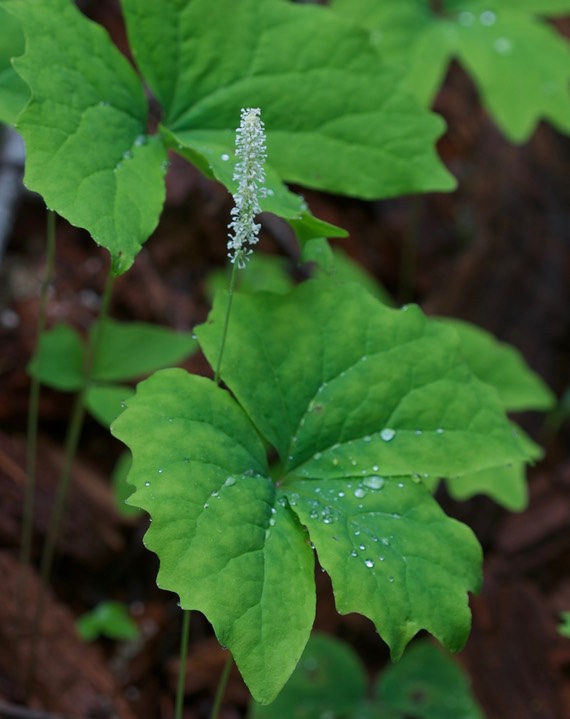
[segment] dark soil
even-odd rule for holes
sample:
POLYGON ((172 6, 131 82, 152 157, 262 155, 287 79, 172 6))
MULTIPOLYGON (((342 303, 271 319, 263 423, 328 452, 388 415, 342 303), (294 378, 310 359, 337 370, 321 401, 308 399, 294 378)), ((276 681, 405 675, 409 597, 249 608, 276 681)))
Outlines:
MULTIPOLYGON (((25 368, 34 348, 39 288, 45 265, 45 210, 38 197, 22 191, 0 271, 0 716, 144 719, 171 719, 178 667, 178 644, 181 616, 176 596, 156 589, 157 559, 141 546, 147 520, 125 520, 115 509, 109 476, 121 447, 95 420, 85 420, 52 586, 46 601, 34 690, 25 702, 23 668, 27 662, 32 615, 37 595, 37 567, 52 507, 72 398, 44 388, 41 396, 38 488, 34 521, 33 566, 27 575, 25 605, 21 606, 19 548, 25 480, 25 444, 29 383, 25 368), (138 641, 118 643, 105 639, 88 646, 74 632, 75 618, 106 598, 126 602, 141 631, 138 641), (19 704, 22 714, 1 707, 19 704)), ((570 234, 568 164, 570 141, 544 124, 522 148, 508 144, 482 110, 472 84, 459 67, 453 67, 436 105, 450 125, 439 152, 460 183, 457 192, 368 203, 304 190, 314 214, 350 230, 350 238, 339 243, 400 301, 417 301, 429 313, 460 317, 476 323, 519 348, 529 364, 561 398, 570 386, 570 234)), ((570 641, 557 634, 560 611, 570 610, 570 429, 567 416, 530 413, 516 418, 546 450, 546 458, 530 471, 530 505, 516 516, 481 497, 460 504, 441 494, 444 509, 473 528, 485 549, 485 585, 481 595, 472 599, 473 632, 459 660, 470 673, 474 689, 488 719, 563 719, 570 716, 570 641)), ((160 227, 141 252, 132 270, 116 282, 110 313, 117 319, 156 322, 187 331, 207 316, 205 281, 210 271, 223 266, 231 200, 224 189, 207 181, 174 157, 168 181, 168 199, 160 227)), ((57 268, 48 310, 48 325, 65 320, 84 332, 95 317, 108 266, 108 254, 95 246, 86 233, 57 220, 57 268)), ((186 719, 207 718, 227 653, 217 645, 207 621, 197 613, 192 620, 190 656, 186 672, 186 719)), ((373 675, 387 662, 387 650, 367 619, 336 614, 327 578, 318 571, 319 603, 316 627, 349 640, 373 675)), ((266 217, 258 251, 286 255, 295 268, 296 246, 281 224, 266 217)), ((249 696, 236 670, 230 677, 221 718, 244 717, 249 696)), ((91 4, 119 38, 122 29, 111 3, 91 4)), ((210 371, 199 355, 186 362, 186 368, 204 374, 210 371)))

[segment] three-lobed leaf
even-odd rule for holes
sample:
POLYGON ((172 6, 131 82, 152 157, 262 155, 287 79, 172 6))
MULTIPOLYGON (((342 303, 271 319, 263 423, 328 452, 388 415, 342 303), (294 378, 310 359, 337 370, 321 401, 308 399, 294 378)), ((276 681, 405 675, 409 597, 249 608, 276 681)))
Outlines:
POLYGON ((28 187, 41 193, 47 205, 74 224, 88 229, 94 240, 108 249, 112 255, 114 273, 120 274, 129 268, 142 244, 156 227, 164 199, 164 177, 166 170, 166 150, 159 138, 147 136, 147 103, 142 86, 133 68, 113 44, 103 28, 84 17, 70 0, 18 0, 4 5, 20 22, 27 39, 25 56, 14 60, 14 67, 31 88, 32 99, 18 119, 17 127, 26 141, 27 155, 25 180, 28 187))
MULTIPOLYGON (((432 145, 443 130, 441 119, 422 111, 399 87, 398 78, 368 43, 364 32, 346 25, 325 8, 300 6, 278 0, 217 0, 214 9, 208 0, 171 0, 158 4, 142 0, 122 0, 130 41, 138 64, 164 109, 164 124, 184 155, 185 150, 203 156, 213 175, 228 185, 233 163, 233 129, 241 107, 261 107, 266 128, 269 166, 284 180, 324 190, 370 198, 384 197, 432 189, 452 189, 455 182, 439 162, 432 145)), ((271 194, 261 208, 271 209, 271 194)))
POLYGON ((439 14, 425 0, 411 0, 403 4, 398 0, 333 0, 332 8, 351 20, 371 30, 373 40, 404 76, 406 86, 422 104, 430 105, 443 80, 451 59, 457 58, 475 80, 484 102, 502 131, 513 142, 525 142, 541 119, 548 120, 562 131, 570 132, 570 96, 568 90, 570 59, 568 43, 544 20, 544 16, 570 12, 570 3, 566 0, 532 0, 521 2, 514 0, 443 0, 439 14))
MULTIPOLYGON (((271 702, 293 670, 306 643, 314 614, 313 545, 332 579, 337 605, 341 612, 358 611, 372 618, 396 658, 414 633, 425 627, 454 650, 464 643, 470 624, 465 592, 479 588, 481 551, 470 529, 446 516, 416 475, 460 474, 525 458, 493 390, 480 383, 462 362, 455 333, 426 319, 415 307, 400 312, 384 307, 359 286, 321 280, 307 282, 286 295, 262 293, 234 298, 220 374, 232 394, 209 380, 175 370, 159 372, 141 384, 112 429, 134 454, 130 481, 137 487, 131 502, 151 513, 152 523, 144 542, 160 557, 159 586, 179 593, 182 607, 200 609, 210 619, 221 643, 228 646, 256 700, 271 702), (278 454, 280 462, 268 468, 265 444, 278 454)), ((218 362, 227 297, 220 293, 207 323, 197 329, 198 340, 212 367, 218 362)))

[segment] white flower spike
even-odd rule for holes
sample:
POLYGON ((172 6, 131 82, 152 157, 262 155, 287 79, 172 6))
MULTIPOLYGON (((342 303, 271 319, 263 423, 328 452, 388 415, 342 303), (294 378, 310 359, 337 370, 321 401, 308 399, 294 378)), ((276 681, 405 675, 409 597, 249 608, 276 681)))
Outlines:
POLYGON ((259 200, 266 194, 264 164, 266 157, 265 130, 260 116, 261 112, 259 108, 241 109, 240 125, 236 132, 236 156, 238 160, 235 167, 233 179, 239 183, 237 191, 233 196, 235 205, 231 212, 232 220, 228 227, 231 231, 228 236, 228 254, 232 263, 236 263, 241 268, 245 267, 248 256, 252 253, 251 246, 257 243, 260 225, 255 223, 255 216, 261 211, 259 200))

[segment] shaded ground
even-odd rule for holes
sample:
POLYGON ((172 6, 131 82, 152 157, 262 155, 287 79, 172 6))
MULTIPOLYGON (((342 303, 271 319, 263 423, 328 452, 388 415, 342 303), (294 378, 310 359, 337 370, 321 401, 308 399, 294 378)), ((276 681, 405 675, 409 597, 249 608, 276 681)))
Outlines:
MULTIPOLYGON (((451 128, 440 144, 441 155, 459 180, 459 190, 452 194, 370 203, 304 192, 314 213, 351 231, 343 246, 402 301, 416 300, 430 313, 460 317, 478 324, 517 346, 560 398, 570 385, 570 261, 568 160, 570 141, 544 125, 525 148, 508 146, 485 116, 468 79, 454 67, 437 104, 451 128)), ((31 706, 62 717, 170 718, 176 681, 180 614, 175 596, 155 589, 156 559, 141 546, 146 520, 125 520, 115 510, 108 476, 120 451, 116 441, 92 420, 87 420, 73 477, 73 491, 61 541, 53 591, 47 599, 44 634, 31 706), (101 641, 88 647, 76 637, 73 620, 105 598, 127 602, 142 634, 130 644, 101 641)), ((483 594, 472 601, 475 627, 461 658, 488 719, 562 719, 570 714, 570 642, 557 634, 558 613, 570 609, 570 423, 530 413, 517 419, 547 450, 546 459, 530 471, 530 508, 512 516, 483 497, 459 504, 442 495, 444 509, 474 528, 487 553, 483 594)), ((0 272, 0 512, 0 702, 20 703, 23 695, 22 667, 28 650, 29 616, 37 592, 35 572, 28 578, 26 606, 18 604, 18 549, 25 477, 24 445, 29 385, 25 367, 33 349, 39 284, 44 268, 45 212, 37 197, 22 195, 0 272)), ((205 279, 212 270, 223 265, 230 200, 226 193, 175 159, 169 178, 169 199, 159 230, 149 241, 129 273, 117 281, 111 311, 114 318, 155 322, 187 330, 206 317, 205 279)), ((48 324, 64 320, 84 331, 96 312, 108 264, 106 253, 96 248, 84 232, 58 222, 57 270, 48 312, 48 324)), ((44 389, 40 406, 39 484, 34 527, 34 566, 44 541, 63 452, 63 440, 72 398, 44 389)), ((187 674, 187 719, 207 717, 226 655, 214 640, 206 620, 195 615, 187 674)), ((327 578, 318 571, 319 605, 316 626, 351 642, 373 674, 387 661, 387 652, 368 621, 356 616, 341 617, 335 613, 327 578)), ((259 250, 289 255, 294 269, 296 247, 282 225, 267 217, 259 250)), ((249 697, 236 672, 230 679, 222 717, 242 717, 249 697)), ((208 372, 203 359, 194 356, 186 365, 191 371, 208 372)))

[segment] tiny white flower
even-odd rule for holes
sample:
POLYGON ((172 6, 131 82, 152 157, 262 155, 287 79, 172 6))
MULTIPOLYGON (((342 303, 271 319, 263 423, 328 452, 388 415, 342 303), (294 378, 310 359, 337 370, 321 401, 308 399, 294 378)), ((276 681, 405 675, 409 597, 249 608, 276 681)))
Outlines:
POLYGON ((235 205, 231 212, 232 220, 228 226, 231 231, 228 236, 228 255, 233 263, 237 263, 240 268, 244 268, 248 257, 252 253, 251 246, 257 243, 260 225, 255 223, 255 217, 261 210, 258 200, 265 196, 266 191, 264 187, 265 179, 264 162, 266 158, 266 150, 264 125, 260 118, 260 108, 241 109, 240 125, 236 132, 236 156, 238 160, 235 167, 233 179, 239 183, 237 191, 233 196, 235 205))

